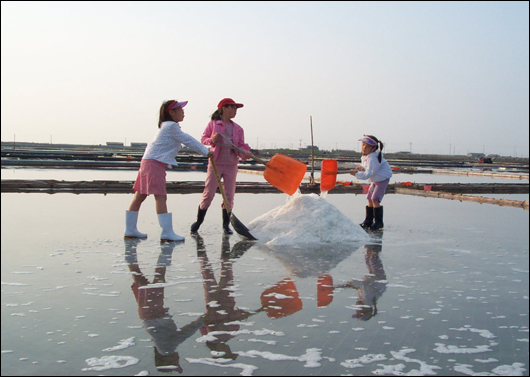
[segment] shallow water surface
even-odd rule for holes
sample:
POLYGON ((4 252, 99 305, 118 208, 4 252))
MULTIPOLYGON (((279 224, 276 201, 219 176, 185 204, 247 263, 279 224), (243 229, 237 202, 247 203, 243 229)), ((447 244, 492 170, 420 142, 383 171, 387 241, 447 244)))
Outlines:
MULTIPOLYGON (((257 375, 474 375, 528 375, 528 287, 529 261, 528 212, 517 208, 389 194, 384 199, 385 229, 357 242, 275 245, 245 241, 238 235, 222 236, 220 198, 215 199, 197 238, 188 235, 201 195, 169 195, 168 202, 176 233, 187 236, 184 243, 159 243, 159 230, 152 198, 147 199, 140 213, 139 230, 149 234, 147 241, 123 240, 124 214, 132 195, 2 194, 1 262, 2 278, 2 375, 257 375)), ((245 224, 287 202, 285 194, 237 194, 234 213, 245 224)), ((363 195, 330 195, 325 198, 356 224, 363 220, 365 200, 363 195)))

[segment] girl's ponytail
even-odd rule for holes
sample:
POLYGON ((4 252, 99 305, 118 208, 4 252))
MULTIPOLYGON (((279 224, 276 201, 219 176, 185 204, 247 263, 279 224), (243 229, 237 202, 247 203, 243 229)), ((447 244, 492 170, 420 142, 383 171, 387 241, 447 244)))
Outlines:
POLYGON ((380 164, 382 160, 382 151, 384 146, 382 142, 380 141, 379 140, 380 150, 378 156, 378 160, 380 164))
POLYGON ((221 120, 222 118, 222 108, 214 111, 214 113, 212 113, 211 118, 212 121, 217 120, 221 120))
POLYGON ((176 100, 167 100, 169 101, 164 101, 160 108, 159 115, 159 116, 158 128, 160 128, 162 123, 166 121, 172 121, 171 115, 169 113, 168 107, 176 100))

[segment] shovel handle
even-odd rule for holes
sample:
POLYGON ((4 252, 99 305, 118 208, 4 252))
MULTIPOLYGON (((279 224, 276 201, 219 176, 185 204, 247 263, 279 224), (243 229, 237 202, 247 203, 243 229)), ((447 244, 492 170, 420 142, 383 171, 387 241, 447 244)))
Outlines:
POLYGON ((343 169, 345 170, 338 170, 335 172, 327 172, 323 174, 329 175, 346 174, 351 173, 352 170, 355 170, 353 169, 348 169, 350 170, 343 169))
POLYGON ((226 209, 229 214, 231 214, 231 208, 228 201, 227 197, 218 172, 213 156, 210 156, 210 160, 218 183, 219 189, 222 195, 223 201, 226 209))
MULTIPOLYGON (((240 152, 245 154, 250 152, 236 146, 224 135, 220 133, 219 133, 232 148, 239 151, 240 152)), ((267 163, 263 160, 256 156, 252 154, 251 155, 250 157, 256 161, 264 165, 267 165, 267 163)))

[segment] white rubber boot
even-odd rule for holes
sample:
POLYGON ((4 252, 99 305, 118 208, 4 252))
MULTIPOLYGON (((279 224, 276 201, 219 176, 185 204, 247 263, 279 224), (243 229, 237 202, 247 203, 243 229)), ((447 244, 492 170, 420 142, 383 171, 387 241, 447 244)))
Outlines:
POLYGON ((175 242, 162 242, 160 248, 161 246, 161 253, 159 254, 157 262, 156 267, 167 267, 171 265, 172 255, 174 249, 177 245, 177 243, 175 242))
POLYGON ((161 241, 175 241, 179 242, 185 240, 185 238, 178 235, 174 233, 172 226, 172 213, 164 213, 162 214, 158 214, 159 223, 162 228, 162 232, 160 237, 161 241))
POLYGON ((138 265, 137 248, 138 245, 141 241, 137 238, 127 238, 124 240, 125 246, 125 262, 129 265, 138 265))
POLYGON ((147 238, 147 234, 139 232, 137 229, 138 211, 126 211, 126 230, 124 236, 124 238, 147 238))

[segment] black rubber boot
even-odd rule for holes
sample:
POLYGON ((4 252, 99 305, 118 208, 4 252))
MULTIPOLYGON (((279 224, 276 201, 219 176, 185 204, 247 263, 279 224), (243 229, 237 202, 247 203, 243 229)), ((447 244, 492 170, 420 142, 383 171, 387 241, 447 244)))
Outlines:
POLYGON ((205 257, 206 255, 206 249, 205 247, 203 238, 197 233, 193 233, 192 236, 193 240, 194 238, 196 242, 197 252, 197 256, 200 257, 205 257))
POLYGON ((196 233, 198 230, 201 224, 203 223, 207 209, 203 210, 200 209, 200 207, 198 208, 197 221, 191 225, 191 233, 196 233))
POLYGON ((223 226, 224 234, 230 235, 234 233, 233 232, 230 228, 229 226, 230 224, 230 217, 226 209, 223 208, 222 210, 223 218, 223 226))
POLYGON ((384 224, 383 223, 383 208, 382 206, 380 207, 374 208, 374 214, 375 220, 374 224, 370 227, 370 230, 377 230, 383 228, 384 224))
POLYGON ((374 209, 375 208, 366 206, 366 216, 364 222, 359 225, 363 228, 369 228, 373 225, 374 215, 374 209))

